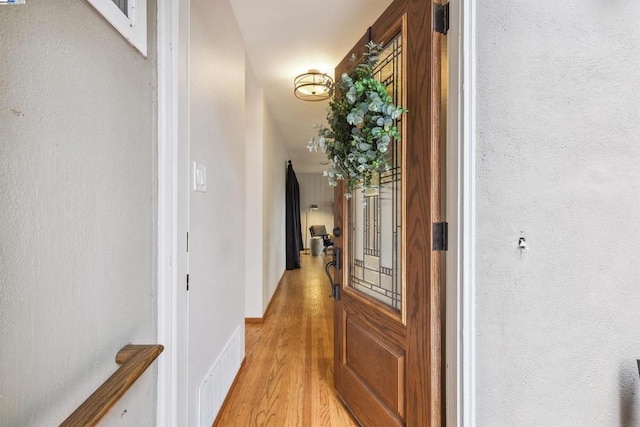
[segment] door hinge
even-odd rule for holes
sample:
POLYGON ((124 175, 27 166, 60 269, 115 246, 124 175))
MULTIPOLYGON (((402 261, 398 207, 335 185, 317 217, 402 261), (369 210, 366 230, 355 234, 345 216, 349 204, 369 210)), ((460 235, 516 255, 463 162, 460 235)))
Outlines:
POLYGON ((186 277, 186 290, 189 291, 189 274, 187 274, 186 277))
POLYGON ((446 35, 449 29, 449 3, 444 4, 434 3, 434 31, 446 35))
POLYGON ((440 222, 438 223, 433 223, 433 251, 448 251, 448 222, 440 222))

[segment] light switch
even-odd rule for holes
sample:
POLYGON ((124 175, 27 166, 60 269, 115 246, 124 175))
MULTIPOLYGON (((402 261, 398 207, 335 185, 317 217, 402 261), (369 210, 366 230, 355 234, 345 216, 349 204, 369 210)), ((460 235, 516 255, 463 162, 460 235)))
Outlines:
POLYGON ((206 192, 206 166, 194 161, 193 164, 193 190, 201 192, 206 192))

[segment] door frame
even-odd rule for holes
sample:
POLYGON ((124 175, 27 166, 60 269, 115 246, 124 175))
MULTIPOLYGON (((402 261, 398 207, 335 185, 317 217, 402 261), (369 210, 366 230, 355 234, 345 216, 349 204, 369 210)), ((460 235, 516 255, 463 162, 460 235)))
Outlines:
MULTIPOLYGON (((189 0, 168 0, 157 3, 158 130, 157 269, 157 340, 167 348, 158 362, 156 425, 161 426, 178 426, 186 423, 186 377, 188 356, 186 342, 187 303, 182 281, 186 268, 186 255, 178 250, 184 243, 187 227, 185 178, 188 174, 186 158, 188 147, 188 127, 181 118, 188 113, 188 64, 189 0)), ((475 188, 476 48, 475 44, 476 0, 450 0, 450 30, 448 34, 448 56, 449 60, 447 122, 446 218, 449 223, 449 252, 446 258, 446 397, 446 417, 448 426, 475 426, 475 221, 476 215, 475 188)))
POLYGON ((156 411, 156 426, 176 427, 187 425, 188 389, 187 385, 188 365, 188 304, 185 281, 187 269, 186 238, 188 227, 188 208, 189 100, 189 62, 190 0, 167 0, 157 2, 157 62, 158 94, 157 201, 157 338, 159 343, 165 346, 165 350, 158 362, 156 411))
POLYGON ((448 97, 446 133, 447 137, 446 154, 446 217, 449 224, 449 244, 445 270, 446 302, 446 325, 445 329, 446 343, 446 420, 448 426, 468 427, 476 425, 475 408, 475 255, 476 211, 475 193, 476 183, 476 36, 476 0, 450 0, 450 29, 447 35, 448 43, 448 97))
POLYGON ((446 38, 429 28, 437 1, 395 0, 373 22, 367 31, 336 67, 336 75, 353 70, 352 56, 361 57, 366 40, 375 40, 387 47, 395 40, 401 40, 400 68, 403 73, 397 74, 395 64, 390 72, 395 87, 400 87, 401 99, 395 100, 411 112, 398 126, 402 135, 400 161, 391 162, 400 168, 400 199, 394 203, 401 226, 397 241, 402 253, 392 266, 401 265, 401 309, 396 311, 374 297, 365 296, 351 286, 351 277, 348 266, 353 262, 352 243, 355 237, 350 219, 352 208, 343 198, 344 184, 336 188, 334 215, 344 234, 335 242, 344 248, 343 267, 335 272, 341 282, 342 293, 335 306, 334 385, 339 395, 362 423, 405 425, 440 425, 444 417, 444 378, 442 338, 444 319, 443 269, 446 257, 443 252, 432 251, 431 223, 444 220, 443 162, 444 125, 442 121, 441 77, 441 44, 446 38), (375 361, 356 363, 367 359, 366 351, 378 354, 376 360, 388 359, 390 377, 377 381, 375 361))

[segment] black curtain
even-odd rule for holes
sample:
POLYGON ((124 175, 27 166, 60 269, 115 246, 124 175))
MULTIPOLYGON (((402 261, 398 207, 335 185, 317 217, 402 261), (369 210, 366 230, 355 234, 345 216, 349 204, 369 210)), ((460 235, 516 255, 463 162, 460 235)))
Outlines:
POLYGON ((292 270, 296 268, 300 268, 300 252, 303 247, 303 242, 301 229, 299 185, 290 160, 288 163, 286 185, 286 270, 292 270))

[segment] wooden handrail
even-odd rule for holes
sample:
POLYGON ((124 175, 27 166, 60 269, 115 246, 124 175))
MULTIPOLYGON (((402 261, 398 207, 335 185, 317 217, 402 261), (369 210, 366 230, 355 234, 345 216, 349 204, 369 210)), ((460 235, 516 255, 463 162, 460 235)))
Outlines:
POLYGON ((73 412, 66 420, 62 422, 61 427, 90 426, 96 425, 102 418, 125 393, 142 374, 148 368, 164 349, 163 345, 125 345, 116 356, 116 363, 122 366, 110 377, 73 412))

